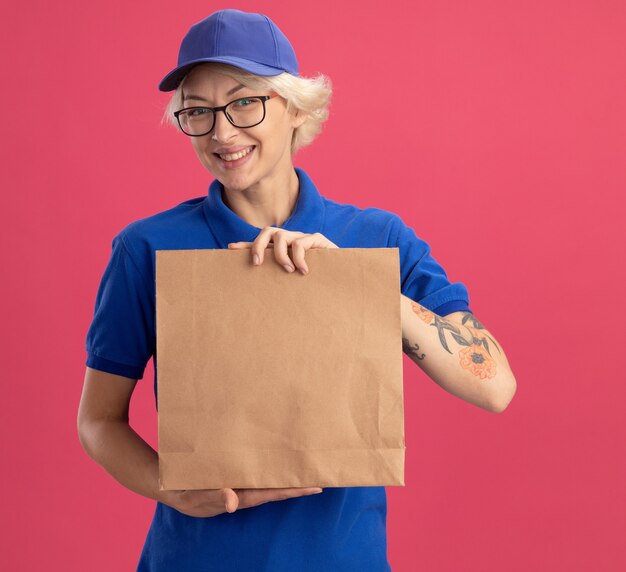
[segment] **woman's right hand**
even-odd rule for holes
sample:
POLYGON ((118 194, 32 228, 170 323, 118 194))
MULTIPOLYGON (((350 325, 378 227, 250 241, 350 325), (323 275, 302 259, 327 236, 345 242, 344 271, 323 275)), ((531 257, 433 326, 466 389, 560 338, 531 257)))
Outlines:
POLYGON ((159 491, 159 501, 171 507, 188 516, 199 517, 212 517, 226 512, 231 513, 241 509, 257 506, 268 502, 315 494, 324 490, 318 487, 307 487, 303 488, 276 488, 254 489, 233 489, 229 488, 213 489, 159 491))

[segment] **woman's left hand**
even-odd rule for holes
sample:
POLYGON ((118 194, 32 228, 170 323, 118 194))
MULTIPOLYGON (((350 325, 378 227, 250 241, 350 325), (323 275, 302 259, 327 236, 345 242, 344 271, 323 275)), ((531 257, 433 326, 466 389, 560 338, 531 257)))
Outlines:
POLYGON ((308 268, 305 261, 305 251, 311 248, 340 248, 320 233, 309 234, 277 228, 269 225, 263 229, 253 242, 237 242, 228 244, 228 249, 250 248, 253 264, 258 265, 262 264, 266 247, 273 247, 276 261, 280 264, 289 272, 293 272, 296 266, 302 274, 308 274, 308 268), (293 262, 288 256, 288 246, 291 246, 293 262))

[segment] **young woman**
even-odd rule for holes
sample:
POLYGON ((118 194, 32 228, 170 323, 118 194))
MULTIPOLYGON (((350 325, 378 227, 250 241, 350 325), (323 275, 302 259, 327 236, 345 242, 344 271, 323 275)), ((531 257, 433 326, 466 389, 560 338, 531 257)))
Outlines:
POLYGON ((165 115, 190 141, 199 160, 214 178, 206 194, 129 225, 114 237, 111 258, 99 286, 93 320, 86 337, 87 366, 78 418, 79 436, 85 451, 125 487, 158 502, 138 566, 139 571, 348 571, 388 571, 386 532, 386 496, 384 487, 325 488, 282 489, 159 491, 157 454, 128 424, 129 401, 150 357, 154 357, 156 390, 154 255, 156 249, 249 248, 251 264, 275 263, 265 257, 266 248, 273 248, 276 260, 289 272, 307 273, 306 251, 312 248, 367 247, 398 247, 400 252, 403 349, 437 384, 456 396, 495 413, 503 410, 515 393, 515 380, 501 347, 470 311, 467 289, 461 282, 450 283, 443 268, 430 256, 430 248, 392 212, 337 203, 322 196, 307 173, 293 165, 294 152, 314 139, 326 117, 331 91, 327 77, 300 78, 295 54, 288 40, 267 16, 223 9, 191 27, 181 45, 177 67, 160 82, 161 91, 175 91, 165 115))

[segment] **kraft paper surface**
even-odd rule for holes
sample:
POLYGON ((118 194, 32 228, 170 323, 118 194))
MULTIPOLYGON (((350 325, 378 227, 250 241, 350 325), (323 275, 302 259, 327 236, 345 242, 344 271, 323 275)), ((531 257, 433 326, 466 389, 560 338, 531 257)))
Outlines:
POLYGON ((237 488, 330 487, 404 485, 404 460, 405 456, 399 258, 398 248, 307 249, 305 256, 310 274, 288 273, 275 261, 273 248, 267 248, 263 265, 253 267, 249 249, 156 250, 156 294, 159 472, 160 490, 237 488))

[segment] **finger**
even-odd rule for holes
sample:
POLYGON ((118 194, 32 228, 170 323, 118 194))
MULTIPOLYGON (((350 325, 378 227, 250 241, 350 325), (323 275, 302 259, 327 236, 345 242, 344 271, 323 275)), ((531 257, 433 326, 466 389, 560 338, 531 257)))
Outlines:
POLYGON ((236 511, 240 504, 239 499, 237 492, 234 489, 228 488, 221 489, 222 498, 225 508, 228 513, 232 513, 236 511))
POLYGON ((333 243, 320 233, 315 233, 313 234, 306 235, 293 241, 292 246, 292 257, 296 265, 304 275, 309 272, 308 266, 305 261, 305 251, 312 248, 338 248, 338 246, 333 243))
MULTIPOLYGON (((228 243, 228 245, 227 245, 229 249, 238 249, 249 248, 254 244, 251 242, 237 242, 235 243, 228 243)), ((273 244, 270 242, 267 246, 268 248, 272 248, 273 244)))
POLYGON ((251 247, 251 253, 253 264, 259 265, 263 263, 264 259, 265 250, 272 239, 272 235, 281 230, 275 227, 267 226, 259 233, 251 247), (258 257, 256 260, 254 256, 258 257))
POLYGON ((287 272, 292 272, 295 270, 295 266, 289 256, 288 252, 289 238, 285 233, 278 232, 273 235, 274 253, 275 260, 282 266, 284 267, 287 272))
POLYGON ((302 238, 305 242, 307 248, 340 248, 326 237, 320 233, 313 233, 302 238))
POLYGON ((305 261, 305 257, 306 245, 305 238, 298 238, 292 242, 291 246, 292 252, 292 258, 295 265, 299 270, 302 274, 306 275, 309 271, 308 266, 305 261))
POLYGON ((240 492, 240 507, 243 508, 250 506, 256 506, 263 503, 310 495, 322 492, 323 489, 316 487, 307 487, 303 488, 278 488, 256 489, 242 489, 240 492))

